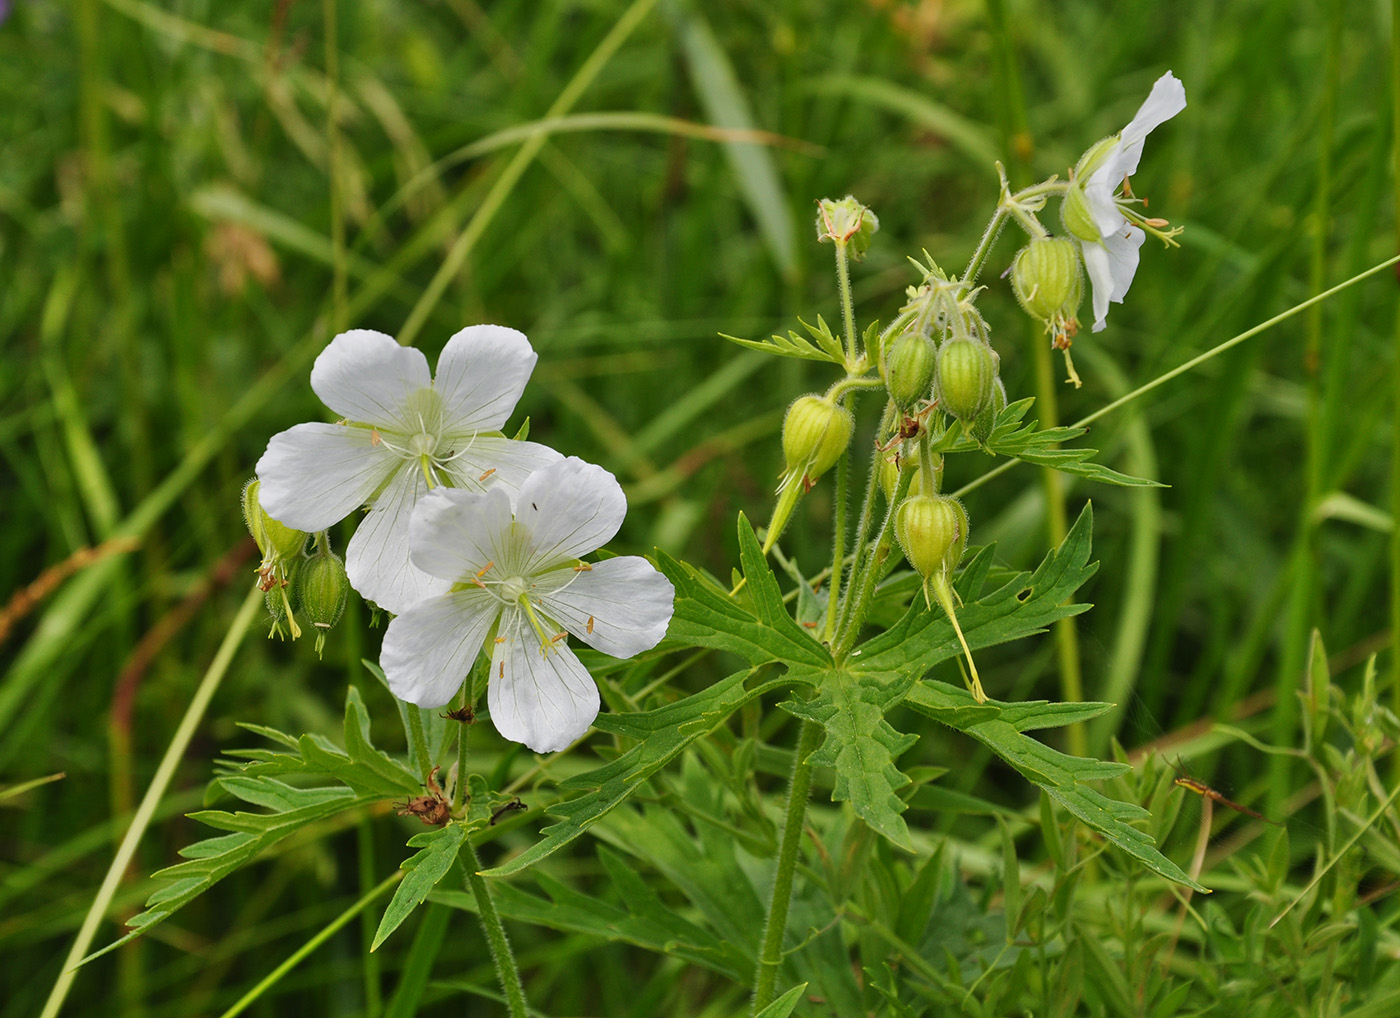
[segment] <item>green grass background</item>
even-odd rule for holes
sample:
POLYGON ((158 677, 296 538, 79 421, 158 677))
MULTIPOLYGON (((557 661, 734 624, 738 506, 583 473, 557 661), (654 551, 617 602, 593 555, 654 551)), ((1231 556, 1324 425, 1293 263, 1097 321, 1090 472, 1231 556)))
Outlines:
MULTIPOLYGON (((16 623, 0 648, 0 786, 62 771, 66 779, 0 805, 0 1016, 36 1013, 125 824, 251 578, 237 493, 272 432, 323 413, 306 383, 311 358, 340 326, 413 331, 430 360, 458 327, 492 321, 524 330, 541 359, 521 406, 534 438, 607 466, 621 478, 632 506, 617 551, 660 547, 727 576, 737 510, 766 519, 780 459, 777 430, 787 402, 830 381, 818 369, 739 350, 716 333, 759 338, 819 314, 838 317, 828 249, 814 243, 814 199, 853 193, 879 213, 882 229, 854 281, 860 318, 889 320, 914 276, 904 256, 925 250, 952 272, 965 262, 995 201, 997 157, 1021 184, 1067 169, 1091 142, 1122 127, 1165 69, 1186 82, 1189 108, 1151 137, 1133 188, 1185 232, 1178 251, 1148 242, 1129 300, 1074 346, 1085 388, 1059 390, 1061 418, 1072 421, 1199 352, 1396 252, 1389 8, 1379 3, 812 2, 657 2, 571 104, 572 120, 512 172, 523 128, 539 122, 628 9, 619 2, 342 2, 333 61, 327 61, 325 4, 13 0, 0 30, 0 548, 0 598, 87 546, 130 535, 140 548, 85 568, 16 623), (711 125, 767 131, 762 145, 735 146, 711 125), (448 262, 465 229, 476 238, 455 269, 448 262)), ((1343 682, 1388 641, 1395 279, 1387 272, 1261 335, 1096 424, 1088 438, 1109 465, 1169 483, 1157 492, 1067 484, 1069 510, 1093 497, 1099 570, 1078 628, 1086 696, 1136 704, 1088 733, 1095 753, 1203 719, 1245 716, 1262 739, 1292 745, 1307 634, 1319 626, 1343 682)), ((356 857, 395 867, 407 824, 380 815, 367 830, 304 841, 229 881, 134 950, 81 973, 66 1013, 197 1014, 221 1009, 360 893, 356 857)), ((115 919, 136 912, 151 886, 143 879, 201 833, 178 815, 197 806, 220 748, 249 743, 239 719, 300 731, 334 731, 346 681, 361 682, 381 634, 353 609, 319 662, 309 648, 250 639, 239 655, 116 902, 115 919)), ((533 984, 559 1013, 649 1014, 631 979, 639 963, 660 1000, 682 974, 581 940, 520 932, 516 943, 533 984)), ((967 497, 975 544, 995 539, 1010 565, 1035 563, 1048 547, 1045 490, 1037 471, 1020 466, 967 497)), ((353 925, 290 976, 262 1013, 361 1013, 361 941, 353 925)), ((983 302, 1012 399, 1032 394, 1035 333, 998 277, 1016 246, 1004 236, 989 265, 983 302)), ((986 654, 983 677, 994 697, 1058 697, 1050 639, 986 654)), ((1213 758, 1244 796, 1277 800, 1293 780, 1244 745, 1213 758)), ((433 971, 491 986, 483 944, 463 922, 433 971)), ((805 562, 821 560, 830 493, 818 488, 785 543, 805 562)), ((1027 789, 997 773, 963 776, 983 794, 1023 803, 1027 789)), ((949 763, 961 749, 927 738, 920 762, 949 763)), ((406 937, 375 962, 392 976, 410 956, 406 937)), ((955 462, 954 487, 985 468, 955 462)))

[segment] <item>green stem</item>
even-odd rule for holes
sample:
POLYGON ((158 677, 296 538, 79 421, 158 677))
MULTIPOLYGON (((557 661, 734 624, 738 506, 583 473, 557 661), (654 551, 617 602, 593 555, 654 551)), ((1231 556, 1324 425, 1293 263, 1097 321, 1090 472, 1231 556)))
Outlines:
POLYGON ((248 593, 194 694, 151 781, 62 966, 58 977, 41 1013, 41 1018, 53 1018, 58 1014, 76 974, 76 966, 86 955, 98 928, 149 824, 208 706, 219 686, 241 641, 252 625, 263 603, 263 593, 255 585, 248 593))
POLYGON ((305 958, 402 879, 405 871, 395 871, 377 886, 370 890, 299 948, 220 1016, 220 1018, 234 1018, 264 994, 305 958))
POLYGON ((856 362, 856 334, 849 274, 849 264, 846 243, 838 240, 834 244, 837 276, 845 339, 846 365, 848 371, 852 371, 856 362))
MULTIPOLYGON (((527 1018, 527 1005, 517 966, 502 924, 491 897, 488 885, 480 873, 481 865, 474 845, 469 838, 464 842, 463 851, 469 864, 465 867, 465 882, 476 900, 478 917, 486 937, 499 982, 504 993, 511 1018, 527 1018)), ((463 865, 459 854, 458 865, 463 865)))
POLYGON ((837 469, 832 543, 833 553, 828 589, 828 599, 824 637, 828 644, 834 636, 843 575, 846 532, 846 505, 848 494, 851 455, 849 450, 840 457, 837 469))
POLYGON ((336 15, 336 0, 323 0, 324 53, 327 87, 327 125, 328 179, 332 265, 331 325, 333 331, 338 332, 346 328, 347 276, 343 206, 339 172, 340 154, 340 137, 338 127, 338 38, 336 15))
MULTIPOLYGON (((1083 698, 1083 685, 1076 625, 1073 618, 1063 618, 1055 624, 1056 643, 1061 699, 1067 702, 1081 702, 1083 698)), ((1037 332, 1033 340, 1038 408, 1043 428, 1048 430, 1058 426, 1058 408, 1051 349, 1037 332)), ((1047 528, 1051 548, 1058 548, 1064 540, 1068 529, 1062 478, 1054 468, 1044 467, 1041 472, 1047 508, 1047 528)), ((1074 756, 1086 756, 1088 751, 1087 731, 1081 722, 1067 728, 1068 751, 1074 756)))
POLYGON ((841 662, 854 646, 868 611, 873 592, 879 577, 881 564, 892 548, 895 511, 907 493, 912 479, 912 471, 902 473, 894 496, 889 503, 875 545, 867 557, 858 581, 853 581, 848 595, 849 609, 832 650, 837 663, 841 662))
POLYGON ((420 709, 417 705, 410 703, 405 703, 406 712, 409 720, 411 750, 424 783, 426 784, 432 768, 432 762, 428 747, 420 709))
MULTIPOLYGON (((467 754, 467 738, 471 725, 466 722, 459 722, 459 730, 457 744, 457 774, 453 794, 452 813, 457 816, 465 801, 467 754)), ((461 691, 460 707, 465 709, 471 705, 471 694, 472 680, 470 672, 461 691)))
POLYGON ((980 271, 1002 226, 1007 210, 1004 204, 999 203, 963 273, 961 280, 964 290, 968 290, 973 286, 980 271))
MULTIPOLYGON (((853 607, 849 592, 856 587, 861 571, 862 564, 873 521, 873 507, 880 480, 881 465, 883 453, 877 450, 872 457, 860 515, 854 540, 850 574, 852 582, 847 585, 848 596, 843 604, 835 627, 828 626, 828 644, 833 640, 838 632, 842 631, 853 607)), ((892 421, 896 405, 888 399, 877 436, 883 437, 892 421)))
POLYGON ((782 949, 810 787, 811 769, 808 759, 817 747, 822 730, 819 725, 809 721, 803 721, 790 780, 787 807, 772 895, 763 933, 751 1012, 756 1015, 771 1003, 775 995, 776 980, 783 958, 782 949))
MULTIPOLYGON (((377 926, 372 913, 364 912, 362 916, 361 937, 363 956, 362 969, 365 997, 365 1013, 368 1018, 376 1018, 383 1010, 383 999, 379 955, 371 953, 377 926)), ((364 814, 356 822, 356 839, 358 874, 363 904, 374 898, 388 884, 374 885, 375 868, 374 830, 370 815, 364 814)), ((401 876, 404 871, 397 871, 390 876, 401 876)))

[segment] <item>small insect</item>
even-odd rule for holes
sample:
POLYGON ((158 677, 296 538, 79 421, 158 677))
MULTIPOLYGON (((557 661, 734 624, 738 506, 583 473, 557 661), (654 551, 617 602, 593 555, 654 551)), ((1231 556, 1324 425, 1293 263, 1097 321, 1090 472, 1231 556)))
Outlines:
POLYGON ((489 822, 489 826, 493 826, 506 814, 514 811, 527 810, 528 808, 517 796, 513 799, 502 806, 493 813, 489 822))
POLYGON ((417 816, 426 826, 445 826, 451 818, 450 807, 443 790, 436 781, 436 775, 441 768, 435 766, 429 775, 427 785, 428 793, 396 806, 396 814, 400 816, 417 816))
POLYGON ((458 722, 464 724, 473 724, 475 720, 475 714, 472 706, 468 705, 450 710, 444 714, 440 714, 440 717, 458 722))
POLYGON ((1178 766, 1178 776, 1173 783, 1178 786, 1235 811, 1279 827, 1284 825, 1265 816, 1261 813, 1231 800, 1205 783, 1185 775, 1178 766))
POLYGON ((537 503, 531 502, 531 503, 532 509, 533 509, 538 512, 538 508, 536 504, 537 503))

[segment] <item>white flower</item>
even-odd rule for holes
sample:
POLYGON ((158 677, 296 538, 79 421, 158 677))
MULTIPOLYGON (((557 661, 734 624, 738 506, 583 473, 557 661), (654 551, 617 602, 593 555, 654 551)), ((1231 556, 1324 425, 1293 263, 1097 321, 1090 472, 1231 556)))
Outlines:
POLYGON ((607 655, 627 658, 655 646, 664 636, 673 611, 674 590, 670 582, 642 557, 618 557, 591 564, 579 560, 614 537, 626 513, 625 496, 612 474, 572 457, 533 472, 520 488, 515 515, 504 492, 497 487, 482 493, 440 488, 424 496, 413 516, 410 539, 414 564, 453 586, 451 591, 420 602, 389 623, 380 658, 391 690, 400 698, 427 708, 445 705, 461 685, 489 633, 494 632, 487 700, 491 718, 501 735, 541 753, 563 749, 586 732, 600 708, 595 681, 566 644, 568 633, 607 655))
POLYGON ((478 325, 461 330, 448 341, 439 359, 436 379, 431 379, 424 354, 376 331, 354 330, 337 335, 318 357, 311 372, 311 386, 326 406, 345 418, 340 424, 302 423, 273 437, 257 466, 262 507, 276 520, 309 533, 326 529, 367 502, 371 509, 346 548, 346 568, 351 583, 364 597, 397 614, 424 597, 445 592, 449 585, 412 565, 409 553, 409 522, 414 505, 432 487, 443 485, 477 491, 498 485, 513 494, 532 470, 560 459, 559 454, 542 445, 506 439, 499 431, 515 407, 537 358, 524 335, 502 326, 478 325))
POLYGON ((1167 242, 1178 231, 1164 232, 1165 220, 1149 220, 1130 209, 1130 199, 1120 201, 1115 195, 1125 179, 1136 171, 1148 133, 1186 108, 1185 88, 1169 71, 1156 81, 1148 98, 1123 131, 1091 148, 1080 161, 1074 186, 1080 195, 1067 195, 1065 224, 1080 241, 1085 265, 1093 286, 1094 332, 1104 330, 1110 301, 1121 303, 1136 273, 1145 227, 1167 242), (1081 195, 1083 200, 1077 221, 1072 222, 1070 209, 1081 195), (1086 210, 1092 226, 1082 216, 1086 210))

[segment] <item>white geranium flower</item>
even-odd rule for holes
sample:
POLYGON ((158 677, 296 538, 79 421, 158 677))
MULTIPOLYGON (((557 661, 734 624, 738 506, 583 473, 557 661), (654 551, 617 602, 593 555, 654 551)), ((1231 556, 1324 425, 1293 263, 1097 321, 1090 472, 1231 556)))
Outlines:
POLYGON ((564 749, 588 730, 600 707, 595 681, 566 644, 569 633, 601 652, 624 659, 651 648, 663 638, 673 612, 674 590, 670 582, 642 557, 617 557, 588 565, 578 558, 599 548, 615 535, 626 513, 625 497, 613 475, 573 456, 532 473, 520 488, 515 514, 504 491, 496 487, 482 493, 440 488, 423 497, 413 515, 410 541, 414 563, 452 588, 409 609, 389 623, 380 658, 391 690, 400 698, 427 708, 445 705, 461 685, 489 633, 494 633, 487 700, 492 720, 502 736, 542 753, 564 749))
POLYGON ((308 533, 324 530, 366 503, 370 508, 346 549, 346 572, 356 591, 391 612, 400 613, 426 596, 446 592, 449 584, 412 565, 409 552, 409 522, 414 505, 431 488, 445 485, 477 492, 496 485, 513 494, 533 469, 561 459, 557 452, 538 444, 507 439, 500 431, 517 403, 537 358, 524 334, 497 325, 477 325, 458 331, 443 348, 433 380, 423 353, 374 330, 354 330, 337 335, 314 362, 310 386, 326 406, 345 419, 339 423, 302 423, 273 437, 257 466, 262 507, 272 518, 308 533))
POLYGON ((1170 244, 1178 230, 1166 231, 1166 220, 1150 219, 1135 211, 1130 190, 1119 198, 1119 188, 1136 171, 1148 133, 1186 108, 1184 85, 1169 71, 1156 81, 1148 98, 1123 131, 1094 145, 1080 160, 1062 208, 1063 224, 1080 242, 1085 265, 1092 284, 1095 333, 1105 328, 1109 301, 1121 303, 1135 275, 1146 230, 1170 244))

